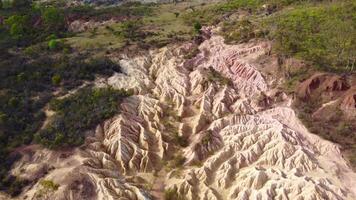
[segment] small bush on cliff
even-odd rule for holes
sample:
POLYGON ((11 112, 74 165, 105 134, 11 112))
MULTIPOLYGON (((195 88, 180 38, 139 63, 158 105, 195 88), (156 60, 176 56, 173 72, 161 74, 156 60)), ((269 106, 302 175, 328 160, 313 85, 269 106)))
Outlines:
POLYGON ((55 183, 51 180, 41 180, 40 183, 42 187, 48 190, 52 190, 54 191, 58 189, 59 187, 59 185, 55 183))
POLYGON ((209 82, 214 82, 218 84, 225 85, 229 85, 231 86, 233 84, 231 80, 229 78, 225 77, 213 68, 211 67, 210 66, 208 70, 208 74, 207 78, 209 82))
POLYGON ((166 190, 165 189, 164 196, 164 200, 185 200, 185 198, 180 195, 179 194, 176 187, 172 188, 170 188, 166 190))

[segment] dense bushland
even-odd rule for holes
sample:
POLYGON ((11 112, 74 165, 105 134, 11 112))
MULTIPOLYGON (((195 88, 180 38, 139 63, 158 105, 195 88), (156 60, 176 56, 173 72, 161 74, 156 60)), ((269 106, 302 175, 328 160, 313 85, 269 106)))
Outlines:
MULTIPOLYGON (((18 146, 32 143, 34 134, 40 129, 45 118, 43 108, 53 97, 52 92, 70 89, 80 85, 85 81, 89 81, 94 79, 96 75, 101 75, 108 76, 115 72, 120 72, 120 67, 109 60, 104 58, 92 59, 87 60, 85 56, 76 56, 72 57, 65 55, 57 57, 49 53, 45 56, 40 56, 35 60, 31 58, 12 54, 7 54, 5 59, 0 59, 0 155, 0 159, 10 161, 14 159, 8 158, 8 153, 18 146)), ((11 179, 7 178, 6 171, 12 164, 1 163, 0 177, 4 183, 4 187, 0 182, 0 189, 6 189, 15 195, 19 189, 13 188, 16 179, 11 179)), ((72 145, 80 143, 67 142, 72 145)))
POLYGON ((196 9, 192 8, 192 11, 183 14, 186 23, 193 24, 198 22, 204 25, 211 25, 223 22, 221 32, 227 43, 236 43, 245 42, 255 38, 268 38, 275 41, 274 50, 283 57, 296 57, 310 62, 316 70, 340 72, 354 71, 356 62, 356 35, 354 34, 356 30, 356 5, 354 1, 345 0, 336 2, 316 1, 266 0, 231 0, 225 3, 220 3, 206 6, 200 9, 196 9), (230 15, 239 11, 247 12, 242 19, 231 20, 227 20, 230 15))
POLYGON ((310 0, 312 1, 304 0, 297 1, 291 0, 228 0, 228 1, 204 6, 204 7, 195 9, 197 8, 192 7, 191 12, 187 12, 183 14, 184 18, 187 24, 192 24, 197 21, 201 22, 204 25, 209 25, 216 24, 222 21, 226 21, 226 17, 230 15, 239 11, 243 11, 252 14, 258 15, 271 14, 285 7, 293 4, 294 5, 301 4, 305 2, 316 2, 318 1, 310 0))
POLYGON ((292 10, 284 11, 276 16, 271 18, 268 22, 271 30, 271 36, 276 42, 276 50, 281 54, 285 56, 294 56, 311 62, 320 70, 339 72, 351 71, 355 70, 356 54, 356 3, 351 1, 345 1, 332 4, 323 4, 316 6, 301 6, 292 10))
MULTIPOLYGON (((88 6, 66 9, 60 2, 39 4, 28 0, 15 0, 13 1, 1 1, 0 14, 0 159, 5 162, 0 163, 0 189, 5 191, 14 196, 20 193, 22 188, 29 182, 25 180, 21 180, 7 173, 12 164, 18 157, 14 150, 18 147, 36 142, 52 148, 76 146, 82 144, 84 137, 84 132, 103 120, 118 112, 118 106, 122 98, 129 95, 128 92, 109 89, 100 89, 96 90, 88 88, 81 90, 73 96, 60 100, 51 100, 56 95, 64 95, 69 90, 79 86, 86 82, 93 81, 96 76, 109 76, 115 72, 120 72, 120 66, 103 57, 90 58, 86 53, 77 53, 61 39, 73 34, 67 31, 67 23, 74 17, 83 17, 94 16, 100 18, 110 17, 114 15, 121 16, 138 17, 149 14, 149 6, 134 3, 118 8, 107 8, 98 10, 88 6), (50 108, 57 112, 48 125, 42 130, 43 123, 46 117, 44 113, 45 106, 50 102, 50 108)), ((134 29, 129 24, 125 29, 129 35, 134 29)))
POLYGON ((1 87, 0 100, 1 103, 0 108, 1 118, 0 135, 7 148, 0 148, 4 149, 15 147, 21 144, 30 142, 33 134, 38 128, 40 123, 43 119, 43 114, 40 110, 50 99, 53 91, 55 91, 60 87, 70 89, 80 85, 86 80, 93 80, 96 74, 105 75, 110 75, 114 72, 120 72, 120 67, 107 59, 95 59, 87 60, 83 57, 72 57, 64 56, 59 58, 41 57, 35 60, 10 55, 7 60, 0 60, 0 89, 1 87))
POLYGON ((10 3, 10 5, 0 9, 0 48, 7 48, 15 45, 20 46, 26 46, 49 40, 49 36, 56 35, 59 39, 73 35, 73 33, 69 33, 67 29, 67 24, 76 19, 85 19, 106 20, 113 18, 124 20, 131 19, 137 19, 151 14, 153 5, 149 4, 145 5, 138 3, 128 3, 118 7, 107 7, 100 9, 88 5, 69 7, 67 9, 64 2, 55 2, 39 4, 40 3, 34 3, 30 0, 22 0, 20 5, 10 3))
POLYGON ((39 143, 51 148, 69 146, 77 146, 83 143, 85 131, 95 127, 99 123, 103 120, 109 118, 118 113, 118 107, 121 99, 130 95, 132 93, 122 90, 116 90, 109 88, 96 89, 86 88, 77 92, 73 95, 63 99, 55 99, 50 102, 50 109, 56 112, 55 116, 51 120, 50 124, 42 130, 35 136, 35 140, 39 143))
POLYGON ((0 48, 7 48, 16 45, 20 46, 24 46, 37 43, 42 41, 46 41, 48 36, 54 34, 60 37, 66 36, 65 16, 63 10, 50 6, 48 7, 40 6, 36 4, 32 5, 31 1, 26 1, 27 3, 23 5, 19 8, 18 6, 12 6, 8 8, 4 8, 0 10, 0 14, 2 15, 2 19, 0 22, 0 35, 4 37, 0 37, 0 48))

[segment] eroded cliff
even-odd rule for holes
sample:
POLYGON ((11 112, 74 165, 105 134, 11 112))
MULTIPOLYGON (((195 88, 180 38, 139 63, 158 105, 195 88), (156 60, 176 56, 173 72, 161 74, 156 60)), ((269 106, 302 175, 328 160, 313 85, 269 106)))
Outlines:
POLYGON ((111 58, 120 64, 123 72, 106 79, 97 79, 96 86, 133 89, 136 95, 128 98, 121 104, 121 113, 101 124, 88 137, 84 146, 74 151, 64 152, 54 152, 34 147, 22 150, 23 158, 14 165, 13 174, 36 174, 44 179, 49 179, 59 184, 58 191, 44 190, 39 182, 24 192, 20 198, 31 199, 163 199, 164 195, 172 195, 177 199, 207 199, 211 200, 238 199, 356 199, 355 183, 356 175, 341 156, 338 146, 310 133, 298 119, 290 106, 291 99, 284 93, 278 98, 266 76, 262 74, 256 61, 259 57, 268 54, 270 50, 270 42, 262 41, 231 45, 224 44, 222 37, 216 35, 214 30, 206 28, 204 32, 204 40, 200 45, 189 43, 180 46, 174 45, 151 51, 144 55, 134 57, 113 54, 111 58), (197 47, 200 52, 188 59, 184 56, 194 50, 197 47))

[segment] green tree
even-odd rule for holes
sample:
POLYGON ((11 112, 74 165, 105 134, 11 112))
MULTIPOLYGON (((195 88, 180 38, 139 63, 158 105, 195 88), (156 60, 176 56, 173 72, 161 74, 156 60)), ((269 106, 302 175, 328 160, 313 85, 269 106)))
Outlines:
POLYGON ((25 38, 26 33, 28 18, 27 16, 16 15, 12 15, 12 16, 5 20, 5 24, 8 28, 10 35, 15 39, 22 39, 24 36, 25 38))
POLYGON ((43 12, 42 13, 42 17, 44 22, 48 27, 51 30, 61 30, 59 29, 63 28, 64 22, 64 16, 60 11, 59 9, 52 7, 48 7, 50 8, 45 8, 43 12))
POLYGON ((141 22, 137 20, 130 20, 122 23, 120 27, 121 29, 121 33, 124 38, 134 40, 139 36, 139 30, 141 22))

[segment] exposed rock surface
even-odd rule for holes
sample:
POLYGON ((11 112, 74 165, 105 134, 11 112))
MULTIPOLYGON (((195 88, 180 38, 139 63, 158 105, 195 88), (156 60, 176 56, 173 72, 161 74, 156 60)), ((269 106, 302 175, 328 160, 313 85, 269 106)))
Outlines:
POLYGON ((305 100, 314 99, 318 101, 325 102, 313 115, 314 118, 324 118, 332 113, 334 113, 338 110, 341 110, 347 117, 351 119, 356 116, 356 87, 349 83, 346 78, 338 75, 326 73, 318 73, 309 78, 301 83, 300 84, 297 90, 297 94, 300 99, 305 100))
POLYGON ((320 95, 321 92, 326 93, 330 95, 341 94, 337 92, 343 92, 349 89, 350 85, 346 82, 346 79, 338 75, 331 74, 325 73, 319 73, 314 75, 300 84, 298 89, 298 93, 297 95, 301 98, 310 98, 314 92, 316 95, 320 95))
MULTIPOLYGON (((356 174, 352 172, 343 158, 337 146, 309 133, 296 117, 293 110, 284 104, 272 105, 267 109, 259 103, 260 97, 272 94, 271 89, 253 61, 268 52, 270 47, 268 42, 259 42, 230 46, 223 43, 222 37, 213 34, 211 38, 204 41, 199 47, 200 53, 190 60, 184 60, 184 54, 191 48, 189 44, 178 47, 166 47, 143 56, 132 58, 125 57, 117 61, 121 64, 123 73, 117 74, 106 80, 97 80, 97 87, 112 86, 116 88, 133 88, 138 95, 127 98, 121 105, 122 113, 98 126, 94 136, 88 138, 85 146, 65 157, 58 156, 48 160, 54 152, 38 150, 24 157, 17 163, 13 173, 25 176, 48 166, 52 166, 48 172, 37 176, 51 180, 60 185, 57 191, 50 192, 44 196, 37 195, 40 185, 38 182, 21 195, 21 199, 145 199, 162 199, 162 191, 151 191, 155 183, 163 184, 165 190, 174 192, 185 199, 219 200, 228 199, 355 199, 356 174), (181 167, 171 164, 179 155, 184 158, 181 167), (187 145, 178 145, 179 138, 187 140, 187 145), (232 83, 221 81, 222 77, 229 79, 232 83), (212 67, 219 75, 209 72, 212 67), (159 172, 155 178, 154 172, 159 172)), ((346 105, 353 101, 345 97, 346 105)), ((284 101, 290 100, 285 96, 284 101)))

